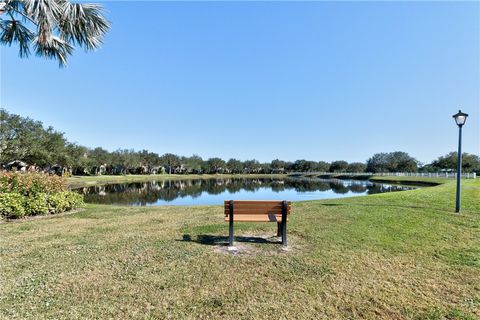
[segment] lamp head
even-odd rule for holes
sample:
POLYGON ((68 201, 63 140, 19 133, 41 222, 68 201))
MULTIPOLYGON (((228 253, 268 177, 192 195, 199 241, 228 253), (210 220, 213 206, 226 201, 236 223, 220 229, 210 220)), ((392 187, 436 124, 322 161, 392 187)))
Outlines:
POLYGON ((460 127, 464 125, 468 116, 468 114, 464 113, 460 110, 452 117, 455 119, 456 124, 460 127))

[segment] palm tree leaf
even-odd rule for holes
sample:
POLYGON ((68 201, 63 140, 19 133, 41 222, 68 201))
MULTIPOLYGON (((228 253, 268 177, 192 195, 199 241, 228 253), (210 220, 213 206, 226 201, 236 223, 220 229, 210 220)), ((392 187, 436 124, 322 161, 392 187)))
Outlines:
POLYGON ((10 46, 14 43, 19 43, 19 53, 20 57, 28 57, 30 53, 30 49, 29 46, 34 37, 34 33, 31 31, 19 21, 15 20, 0 20, 0 43, 5 44, 10 46))
POLYGON ((92 50, 98 48, 103 43, 102 39, 109 28, 109 22, 103 17, 103 8, 97 4, 81 3, 71 3, 67 1, 60 0, 64 2, 64 6, 60 15, 56 17, 58 22, 58 26, 61 36, 78 45, 83 46, 88 50, 92 50))
POLYGON ((67 62, 67 57, 73 53, 74 47, 64 40, 56 36, 52 36, 45 41, 36 37, 34 40, 34 46, 37 56, 46 57, 44 58, 54 59, 58 61, 60 67, 66 66, 67 62))
MULTIPOLYGON (((10 45, 15 42, 20 43, 20 57, 28 56, 30 52, 30 43, 33 41, 35 51, 37 55, 58 60, 60 66, 66 66, 67 57, 74 51, 74 45, 79 45, 90 51, 102 46, 104 34, 109 30, 109 22, 104 18, 102 6, 88 3, 72 3, 68 0, 7 0, 5 7, 12 20, 0 19, 0 43, 10 45), (32 32, 24 25, 31 25, 36 25, 36 32, 32 32), (15 16, 22 16, 25 24, 20 23, 15 16)), ((1 4, 6 0, 0 0, 1 4)))
POLYGON ((39 22, 53 26, 56 22, 56 17, 61 12, 62 8, 58 1, 52 0, 19 0, 22 2, 26 12, 28 16, 32 18, 35 21, 39 22))
POLYGON ((12 8, 18 11, 22 11, 25 10, 24 3, 22 0, 11 0, 7 2, 9 3, 5 3, 7 6, 12 8))

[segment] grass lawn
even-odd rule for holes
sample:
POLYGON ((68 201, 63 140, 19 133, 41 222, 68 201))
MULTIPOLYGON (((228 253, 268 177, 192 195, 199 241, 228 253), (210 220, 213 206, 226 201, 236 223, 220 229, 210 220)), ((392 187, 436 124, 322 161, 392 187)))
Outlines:
POLYGON ((238 319, 480 319, 480 179, 463 181, 462 215, 453 214, 455 190, 454 181, 418 190, 342 199, 301 202, 294 203, 288 228, 290 251, 283 251, 278 244, 262 240, 276 231, 276 225, 271 223, 257 224, 236 224, 237 245, 242 250, 236 255, 225 252, 224 248, 228 233, 221 206, 136 208, 90 205, 83 212, 28 221, 0 224, 0 317, 5 319, 26 318, 85 318, 238 319))

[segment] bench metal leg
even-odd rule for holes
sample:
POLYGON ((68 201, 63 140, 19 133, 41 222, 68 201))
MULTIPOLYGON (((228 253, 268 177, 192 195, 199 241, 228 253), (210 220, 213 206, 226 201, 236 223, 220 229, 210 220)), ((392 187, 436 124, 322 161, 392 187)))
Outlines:
POLYGON ((279 222, 277 222, 277 237, 281 237, 282 235, 282 224, 279 222))
POLYGON ((234 223, 233 214, 234 216, 233 209, 233 201, 230 201, 230 205, 229 220, 229 247, 233 247, 234 234, 234 230, 233 221, 234 223))
POLYGON ((233 246, 234 231, 233 224, 233 220, 232 215, 230 215, 229 228, 229 245, 230 247, 233 246))
POLYGON ((282 216, 282 244, 283 246, 287 246, 287 209, 288 203, 285 201, 283 201, 282 216))

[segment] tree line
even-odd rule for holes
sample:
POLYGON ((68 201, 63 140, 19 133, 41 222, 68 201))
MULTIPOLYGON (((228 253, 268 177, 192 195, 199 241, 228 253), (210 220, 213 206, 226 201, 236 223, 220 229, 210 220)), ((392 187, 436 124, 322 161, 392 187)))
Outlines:
MULTIPOLYGON (((247 173, 330 172, 334 173, 355 172, 431 172, 449 170, 456 170, 456 153, 452 152, 439 158, 428 164, 424 165, 405 152, 376 153, 364 163, 360 162, 349 162, 342 160, 330 162, 305 160, 287 161, 276 159, 270 162, 260 162, 254 159, 243 161, 236 159, 225 160, 218 157, 204 159, 198 155, 186 156, 181 156, 170 153, 166 153, 162 155, 146 150, 121 149, 111 152, 100 147, 90 148, 68 141, 63 134, 51 127, 44 127, 42 122, 8 112, 4 109, 0 109, 0 166, 5 169, 44 171, 59 174, 90 175, 105 174, 150 174, 169 173, 182 174, 247 173)), ((480 172, 480 157, 470 154, 463 154, 463 171, 468 172, 480 172)))

